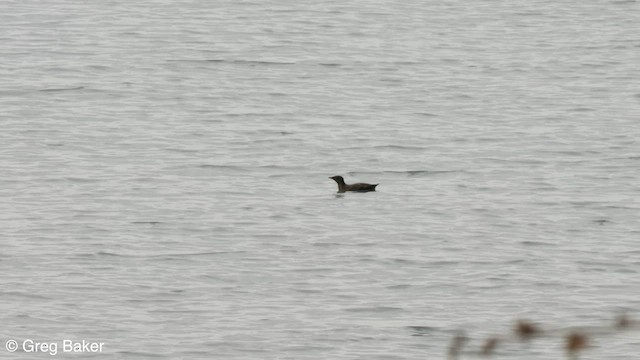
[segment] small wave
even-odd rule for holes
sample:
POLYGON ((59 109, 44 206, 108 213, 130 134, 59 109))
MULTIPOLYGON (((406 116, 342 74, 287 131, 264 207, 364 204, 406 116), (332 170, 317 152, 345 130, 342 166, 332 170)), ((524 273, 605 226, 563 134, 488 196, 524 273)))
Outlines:
POLYGON ((409 176, 414 176, 433 175, 444 174, 460 172, 462 172, 458 170, 411 170, 404 172, 409 176))
POLYGON ((29 93, 29 91, 23 90, 0 90, 0 96, 24 96, 24 95, 29 93))
POLYGON ((398 264, 409 265, 416 265, 421 264, 418 262, 413 260, 401 258, 393 258, 388 260, 390 261, 390 262, 398 264))
POLYGON ((65 88, 53 88, 41 89, 37 91, 44 92, 52 92, 71 91, 80 90, 86 88, 83 86, 79 86, 81 87, 65 88))
POLYGON ((424 62, 414 61, 392 61, 391 64, 396 65, 424 65, 424 62))
POLYGON ((100 256, 115 257, 128 257, 125 255, 123 255, 115 253, 103 251, 100 251, 95 254, 96 255, 100 256))
POLYGON ((542 12, 534 11, 528 11, 524 12, 515 12, 514 15, 521 16, 542 16, 546 15, 542 12))
POLYGON ((222 114, 226 117, 257 117, 261 118, 270 117, 281 117, 291 115, 291 113, 285 112, 262 113, 240 112, 230 112, 232 113, 228 113, 222 114))
POLYGON ((396 145, 390 144, 388 145, 363 146, 357 146, 344 148, 341 150, 352 150, 367 149, 396 150, 425 150, 428 148, 426 147, 418 146, 396 145))
POLYGON ((525 246, 555 246, 555 244, 547 242, 537 241, 521 241, 520 243, 525 246))
POLYGON ((439 260, 437 261, 433 261, 428 263, 429 266, 442 266, 457 265, 461 262, 457 261, 451 260, 439 260))
POLYGON ((101 181, 98 179, 85 178, 71 177, 70 177, 66 177, 65 180, 78 183, 93 183, 101 181))
POLYGON ((438 331, 439 331, 439 329, 435 327, 425 326, 407 326, 407 329, 412 330, 410 331, 414 332, 413 336, 420 336, 432 333, 438 331))
POLYGON ((547 162, 542 160, 530 159, 512 159, 502 158, 488 157, 480 158, 480 160, 482 160, 501 163, 513 163, 538 165, 541 164, 547 164, 547 162))
POLYGON ((167 357, 161 354, 147 352, 137 351, 119 351, 115 353, 121 355, 125 358, 167 358, 167 357))
POLYGON ((112 69, 108 66, 100 65, 89 65, 88 68, 95 70, 100 70, 102 71, 112 69))
POLYGON ((373 146, 374 149, 389 149, 408 150, 423 150, 427 149, 427 147, 419 146, 397 145, 376 145, 378 146, 373 146))
POLYGON ((188 149, 174 148, 166 148, 164 149, 171 152, 184 153, 196 153, 200 151, 198 150, 188 149))
POLYGON ((293 289, 293 291, 304 294, 320 294, 324 292, 322 290, 312 289, 293 289))
POLYGON ((100 251, 93 254, 85 254, 85 256, 92 256, 113 257, 136 258, 155 258, 159 259, 168 260, 180 258, 205 256, 218 255, 241 253, 247 253, 244 251, 215 251, 207 252, 187 253, 165 254, 142 255, 132 254, 123 254, 105 251, 100 251))
POLYGON ((522 259, 515 259, 513 260, 509 260, 504 262, 504 264, 521 264, 526 263, 526 261, 522 259))
POLYGON ((287 66, 296 65, 296 62, 275 61, 261 60, 229 59, 168 59, 167 62, 174 63, 195 64, 199 64, 203 65, 208 64, 219 64, 233 66, 263 67, 272 66, 287 66))
POLYGON ((237 254, 246 253, 246 251, 212 251, 208 252, 186 253, 171 254, 167 254, 147 256, 148 257, 155 258, 170 259, 190 257, 196 257, 205 256, 218 255, 233 254, 237 254))
POLYGON ((0 295, 4 298, 5 296, 10 297, 18 297, 31 299, 50 300, 51 298, 36 294, 24 292, 12 291, 6 291, 4 292, 0 292, 0 295))
POLYGON ((384 288, 394 290, 403 289, 407 289, 412 287, 412 285, 408 284, 396 284, 398 285, 393 285, 387 286, 384 288))
POLYGON ((237 64, 255 66, 284 65, 295 65, 295 62, 280 62, 276 61, 256 60, 236 60, 214 59, 207 59, 206 62, 224 63, 237 64))
POLYGON ((303 168, 298 166, 287 166, 268 164, 270 165, 265 165, 257 166, 257 168, 264 169, 282 170, 286 170, 295 171, 303 170, 303 168))
POLYGON ((629 206, 613 205, 605 205, 607 206, 603 206, 603 208, 608 209, 615 209, 632 210, 639 210, 640 208, 640 207, 629 206))
MULTIPOLYGON (((342 246, 343 244, 335 242, 315 242, 317 243, 313 243, 312 246, 319 247, 327 247, 342 246)), ((341 198, 342 196, 342 194, 337 194, 335 195, 340 195, 341 198)))
POLYGON ((564 150, 560 151, 545 151, 548 153, 564 155, 573 156, 583 156, 588 153, 593 154, 595 153, 593 152, 581 151, 567 150, 564 150))
POLYGON ((591 201, 585 200, 587 201, 569 201, 568 203, 574 206, 581 207, 585 207, 597 205, 601 203, 602 202, 596 201, 591 201))
POLYGON ((375 313, 384 312, 391 312, 402 311, 405 309, 397 307, 375 306, 377 307, 365 307, 349 308, 345 309, 345 311, 350 312, 377 312, 375 313))
POLYGON ((606 219, 596 219, 591 221, 593 221, 593 222, 598 224, 599 225, 604 225, 608 223, 611 223, 611 221, 606 219))
POLYGON ((321 268, 301 268, 293 269, 290 271, 297 272, 328 272, 335 271, 335 269, 331 268, 325 268, 319 267, 321 268))
POLYGON ((197 167, 207 169, 222 169, 229 170, 242 171, 246 171, 248 170, 243 167, 233 165, 229 165, 209 164, 202 164, 197 166, 197 167))
POLYGON ((351 172, 345 173, 350 176, 354 176, 366 174, 381 174, 379 173, 388 174, 402 174, 406 175, 410 177, 419 176, 429 176, 443 174, 455 173, 459 173, 466 172, 463 170, 388 170, 380 172, 369 172, 365 171, 351 172))

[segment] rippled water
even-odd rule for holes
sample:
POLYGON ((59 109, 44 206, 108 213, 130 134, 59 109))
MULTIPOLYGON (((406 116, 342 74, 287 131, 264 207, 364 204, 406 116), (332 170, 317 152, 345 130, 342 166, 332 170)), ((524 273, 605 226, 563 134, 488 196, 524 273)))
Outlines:
MULTIPOLYGON (((3 175, 0 179, 2 340, 58 342, 69 339, 105 342, 104 351, 75 358, 170 359, 442 359, 456 329, 465 329, 474 346, 486 335, 508 332, 515 318, 528 318, 550 327, 603 324, 620 311, 640 311, 640 142, 639 10, 637 1, 585 1, 565 4, 551 1, 321 1, 312 3, 231 1, 25 1, 0 3, 0 163, 3 175), (380 184, 376 193, 336 195, 332 176, 380 184)), ((621 359, 636 355, 640 348, 637 332, 598 337, 583 359, 621 359)), ((559 339, 545 339, 529 346, 514 344, 500 349, 501 358, 544 359, 564 357, 559 339)), ((47 353, 8 352, 0 347, 0 358, 49 358, 47 353)))

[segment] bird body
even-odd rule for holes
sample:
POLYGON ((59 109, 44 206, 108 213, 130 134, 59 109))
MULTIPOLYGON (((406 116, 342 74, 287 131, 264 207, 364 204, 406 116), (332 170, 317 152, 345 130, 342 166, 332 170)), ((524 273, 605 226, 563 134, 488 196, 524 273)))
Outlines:
POLYGON ((342 176, 334 176, 329 178, 333 179, 338 185, 338 193, 343 193, 348 191, 361 192, 366 192, 375 191, 375 189, 378 184, 357 183, 353 184, 346 184, 342 176))

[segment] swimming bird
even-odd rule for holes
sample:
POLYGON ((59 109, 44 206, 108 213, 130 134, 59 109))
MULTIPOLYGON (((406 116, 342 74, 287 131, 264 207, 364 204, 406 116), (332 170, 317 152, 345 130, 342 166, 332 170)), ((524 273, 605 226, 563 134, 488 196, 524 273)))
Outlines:
POLYGON ((343 193, 347 191, 366 192, 375 191, 375 189, 378 184, 357 183, 353 184, 346 184, 342 176, 334 176, 329 178, 332 179, 338 184, 338 193, 343 193))

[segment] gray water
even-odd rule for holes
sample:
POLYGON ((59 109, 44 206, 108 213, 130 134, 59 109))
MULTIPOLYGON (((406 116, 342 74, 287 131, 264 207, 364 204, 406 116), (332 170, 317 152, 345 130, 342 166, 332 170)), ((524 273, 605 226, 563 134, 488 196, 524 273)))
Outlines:
MULTIPOLYGON (((63 339, 104 342, 103 352, 76 354, 58 352, 54 358, 141 359, 443 359, 455 331, 465 329, 472 352, 486 335, 509 333, 514 320, 525 317, 549 329, 606 324, 623 310, 637 319, 640 308, 640 65, 640 10, 636 1, 591 0, 578 2, 536 1, 286 1, 62 1, 4 1, 0 3, 0 229, 1 358, 52 358, 49 352, 30 353, 21 347, 24 339, 61 344, 63 339), (380 183, 377 192, 337 194, 332 175, 343 175, 348 182, 380 183), (17 353, 8 353, 3 346, 11 338, 20 344, 17 353)), ((638 331, 597 336, 580 359, 634 359, 640 351, 638 331)), ((561 339, 550 337, 527 345, 511 343, 499 348, 499 359, 563 359, 561 339)))

